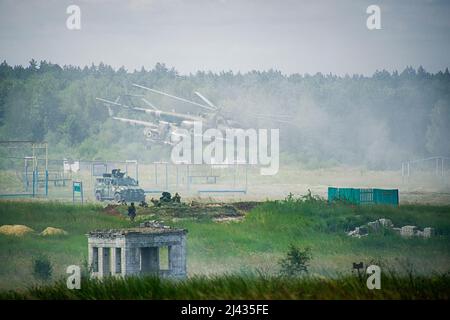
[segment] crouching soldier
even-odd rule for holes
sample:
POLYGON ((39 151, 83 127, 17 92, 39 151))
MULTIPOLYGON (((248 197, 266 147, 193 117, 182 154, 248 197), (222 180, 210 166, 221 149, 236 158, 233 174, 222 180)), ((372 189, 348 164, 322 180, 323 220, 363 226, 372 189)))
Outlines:
POLYGON ((181 203, 181 198, 179 194, 177 192, 172 199, 174 203, 181 203))

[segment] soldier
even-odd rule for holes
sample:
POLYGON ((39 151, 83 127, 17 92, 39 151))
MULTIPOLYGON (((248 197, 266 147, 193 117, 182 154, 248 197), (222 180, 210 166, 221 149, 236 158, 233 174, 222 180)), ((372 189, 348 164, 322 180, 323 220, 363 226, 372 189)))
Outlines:
POLYGON ((148 202, 147 204, 144 200, 140 202, 139 206, 143 207, 144 208, 148 208, 148 202))
POLYGON ((176 193, 173 198, 172 197, 174 203, 179 203, 181 202, 181 198, 179 194, 177 193, 176 193))
POLYGON ((152 198, 150 201, 152 202, 154 206, 159 207, 161 206, 160 200, 159 202, 157 199, 152 198))
POLYGON ((162 197, 160 197, 160 202, 168 203, 171 202, 171 194, 168 192, 163 192, 162 195, 162 197))
POLYGON ((136 214, 136 209, 134 205, 134 202, 131 202, 131 204, 128 208, 128 216, 130 217, 131 221, 134 221, 136 214))

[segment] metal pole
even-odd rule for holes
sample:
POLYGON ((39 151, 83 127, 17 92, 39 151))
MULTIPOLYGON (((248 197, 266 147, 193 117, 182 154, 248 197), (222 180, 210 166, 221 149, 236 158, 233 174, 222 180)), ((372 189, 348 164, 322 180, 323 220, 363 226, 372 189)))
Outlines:
POLYGON ((444 158, 442 158, 441 161, 441 174, 443 178, 444 176, 444 158))
POLYGON ((39 173, 38 169, 36 169, 35 174, 35 195, 37 196, 39 193, 39 173))
POLYGON ((245 191, 247 194, 248 184, 248 164, 245 164, 245 191))
POLYGON ((436 158, 436 177, 440 176, 439 175, 439 158, 436 158))
POLYGON ((166 186, 166 190, 167 192, 169 188, 168 187, 169 183, 168 182, 168 165, 166 162, 165 167, 165 172, 166 186))
POLYGON ((190 181, 189 170, 189 166, 191 165, 187 164, 187 189, 190 190, 190 181))
POLYGON ((33 170, 33 174, 32 189, 32 195, 34 199, 35 196, 35 186, 36 174, 35 170, 33 170))
POLYGON ((37 158, 35 152, 35 146, 33 143, 32 147, 32 151, 33 163, 33 171, 36 171, 37 169, 37 158))
POLYGON ((135 163, 136 168, 135 171, 136 169, 135 175, 136 173, 136 180, 139 181, 139 171, 138 167, 138 163, 137 159, 135 163))
POLYGON ((402 162, 401 165, 401 170, 402 180, 404 177, 404 162, 402 162))
POLYGON ((25 172, 24 183, 25 191, 28 192, 29 183, 28 178, 28 163, 26 158, 23 160, 25 160, 25 164, 24 171, 25 172))
POLYGON ((45 143, 45 166, 47 172, 48 170, 48 143, 45 143))
POLYGON ((158 173, 157 168, 157 164, 156 162, 154 163, 155 169, 155 184, 158 185, 158 173))
POLYGON ((46 170, 45 175, 45 194, 47 198, 48 195, 48 170, 46 170))
POLYGON ((237 164, 235 164, 234 167, 233 183, 233 188, 235 188, 236 180, 236 174, 237 168, 237 164))

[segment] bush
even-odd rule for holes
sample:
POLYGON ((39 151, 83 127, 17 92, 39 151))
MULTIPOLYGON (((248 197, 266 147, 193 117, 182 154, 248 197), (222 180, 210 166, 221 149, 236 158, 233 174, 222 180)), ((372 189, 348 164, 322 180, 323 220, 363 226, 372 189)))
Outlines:
POLYGON ((46 281, 52 278, 53 268, 51 262, 47 256, 40 256, 38 257, 33 259, 32 265, 33 267, 33 275, 36 279, 46 281))
POLYGON ((279 263, 281 267, 280 274, 286 276, 297 276, 308 272, 309 261, 310 261, 312 257, 310 248, 306 248, 305 250, 302 250, 296 246, 291 244, 285 258, 281 259, 279 263))
POLYGON ((296 197, 293 193, 290 192, 285 198, 282 202, 287 203, 310 203, 321 202, 325 202, 327 201, 323 198, 317 195, 312 195, 312 193, 310 189, 309 188, 307 194, 296 197))

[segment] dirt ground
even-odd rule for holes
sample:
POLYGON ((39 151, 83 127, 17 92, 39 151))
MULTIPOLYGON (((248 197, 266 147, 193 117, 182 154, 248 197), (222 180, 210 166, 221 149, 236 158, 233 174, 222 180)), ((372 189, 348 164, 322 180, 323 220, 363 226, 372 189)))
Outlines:
MULTIPOLYGON (((196 201, 191 201, 186 203, 176 204, 166 204, 158 207, 151 204, 147 207, 137 207, 137 215, 136 220, 138 221, 153 217, 157 217, 161 218, 168 217, 178 219, 194 218, 196 219, 205 217, 213 219, 219 222, 240 219, 249 211, 257 205, 257 202, 219 203, 204 203, 196 201)), ((103 208, 103 213, 114 216, 123 217, 125 218, 127 213, 127 206, 122 204, 108 204, 103 208)))
MULTIPOLYGON (((445 171, 442 176, 438 176, 432 171, 415 173, 408 177, 402 176, 401 170, 368 170, 363 168, 343 167, 316 169, 306 169, 294 166, 281 166, 277 175, 271 176, 262 176, 258 167, 248 168, 247 172, 243 170, 222 169, 204 174, 218 175, 214 183, 203 183, 197 179, 194 183, 188 183, 182 169, 169 166, 168 175, 159 172, 156 179, 154 167, 150 165, 139 165, 139 179, 140 185, 147 193, 147 203, 152 198, 159 198, 161 191, 166 190, 172 193, 178 192, 185 201, 238 203, 239 202, 263 201, 267 199, 283 199, 290 193, 297 195, 307 194, 309 189, 314 194, 326 199, 328 187, 380 188, 387 189, 399 189, 400 203, 450 204, 450 172, 445 171)), ((80 172, 72 178, 83 181, 85 201, 95 202, 93 191, 96 180, 87 172, 80 172)), ((64 187, 49 186, 49 199, 68 201, 72 201, 71 182, 64 187)), ((19 192, 9 180, 0 179, 0 188, 3 193, 19 192)), ((113 210, 110 214, 116 214, 113 210)))

